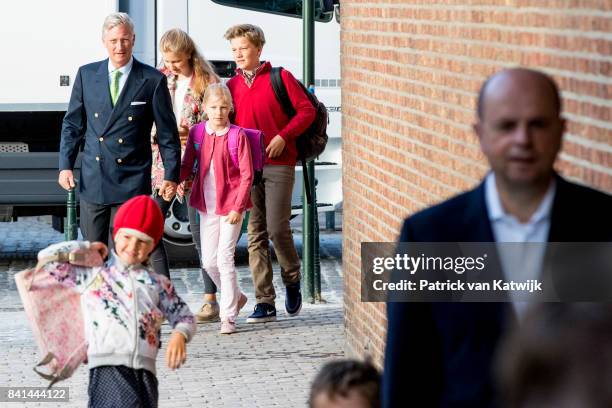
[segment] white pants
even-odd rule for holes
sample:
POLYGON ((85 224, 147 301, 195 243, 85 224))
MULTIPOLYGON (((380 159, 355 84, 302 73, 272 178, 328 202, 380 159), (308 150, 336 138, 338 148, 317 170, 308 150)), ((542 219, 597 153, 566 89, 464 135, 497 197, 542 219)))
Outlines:
POLYGON ((242 293, 238 285, 234 258, 236 245, 242 226, 242 218, 235 224, 231 224, 226 221, 227 216, 199 212, 200 220, 200 230, 201 244, 202 266, 221 292, 220 307, 220 320, 235 322, 238 306, 238 302, 242 293))

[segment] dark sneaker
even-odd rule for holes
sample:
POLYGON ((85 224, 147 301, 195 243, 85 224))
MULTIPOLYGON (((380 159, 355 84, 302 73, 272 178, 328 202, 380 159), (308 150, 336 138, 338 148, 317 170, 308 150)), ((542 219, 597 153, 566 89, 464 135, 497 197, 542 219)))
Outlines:
POLYGON ((260 323, 267 322, 276 321, 276 310, 275 306, 270 304, 264 303, 259 303, 255 306, 254 311, 247 319, 247 323, 260 323))
POLYGON ((297 282, 286 286, 286 291, 285 306, 287 313, 291 316, 297 316, 301 310, 302 304, 302 297, 301 293, 300 282, 297 282))

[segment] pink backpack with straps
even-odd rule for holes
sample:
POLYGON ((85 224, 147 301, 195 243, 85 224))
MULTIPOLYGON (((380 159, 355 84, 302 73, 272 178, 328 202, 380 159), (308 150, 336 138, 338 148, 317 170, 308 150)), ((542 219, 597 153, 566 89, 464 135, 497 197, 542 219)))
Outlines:
MULTIPOLYGON (((263 170, 265 150, 264 144, 263 133, 259 130, 243 128, 232 124, 228 133, 228 148, 231 159, 235 166, 239 168, 238 151, 238 137, 240 129, 243 130, 249 142, 251 152, 254 174, 253 184, 257 184, 261 179, 263 170)), ((206 129, 206 120, 196 125, 193 135, 193 142, 196 151, 199 151, 206 129)))
MULTIPOLYGON (((85 338, 84 324, 80 301, 80 293, 73 288, 64 285, 43 266, 51 261, 69 262, 73 264, 90 267, 102 265, 103 261, 99 254, 89 251, 77 250, 70 253, 60 253, 54 256, 40 260, 36 268, 30 268, 15 274, 15 281, 24 309, 25 314, 30 324, 36 342, 42 355, 41 360, 33 370, 43 378, 49 381, 48 388, 52 387, 56 383, 71 377, 81 364, 85 364, 87 359, 87 348, 88 344, 85 338), (39 367, 47 367, 48 373, 40 371, 39 367)), ((59 263, 54 266, 58 268, 63 265, 59 263)))

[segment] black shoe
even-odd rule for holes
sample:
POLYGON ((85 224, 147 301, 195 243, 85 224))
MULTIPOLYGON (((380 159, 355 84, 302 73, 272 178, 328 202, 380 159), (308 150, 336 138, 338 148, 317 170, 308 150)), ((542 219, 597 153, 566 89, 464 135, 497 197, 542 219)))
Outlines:
POLYGON ((254 311, 247 319, 247 323, 261 323, 265 322, 276 321, 276 310, 275 306, 270 304, 264 303, 259 303, 255 305, 254 311))
POLYGON ((286 286, 286 291, 285 306, 287 313, 291 316, 297 316, 301 310, 302 304, 302 297, 301 292, 300 281, 286 286))

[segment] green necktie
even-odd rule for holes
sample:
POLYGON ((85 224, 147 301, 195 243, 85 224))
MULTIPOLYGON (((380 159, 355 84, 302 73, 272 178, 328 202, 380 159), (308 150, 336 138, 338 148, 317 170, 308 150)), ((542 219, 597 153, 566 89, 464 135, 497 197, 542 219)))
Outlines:
POLYGON ((119 93, 119 78, 121 77, 122 73, 121 71, 117 70, 115 70, 112 74, 110 89, 112 105, 115 106, 119 93))

